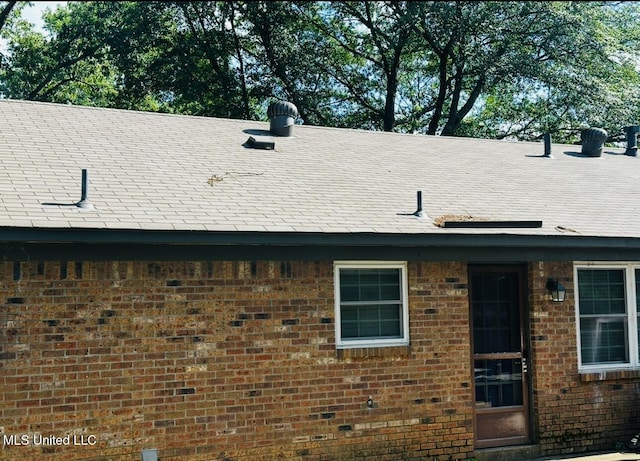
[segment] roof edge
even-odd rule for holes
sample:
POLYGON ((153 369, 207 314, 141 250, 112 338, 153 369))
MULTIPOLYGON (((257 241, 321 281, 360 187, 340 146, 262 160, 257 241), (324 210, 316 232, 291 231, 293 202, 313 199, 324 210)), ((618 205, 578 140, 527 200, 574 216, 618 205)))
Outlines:
POLYGON ((95 229, 16 227, 0 226, 0 242, 11 243, 50 244, 143 244, 166 245, 216 245, 233 246, 237 245, 280 246, 323 246, 408 247, 446 247, 450 246, 471 248, 484 247, 494 247, 563 248, 640 249, 640 238, 563 235, 544 235, 496 233, 460 233, 456 232, 412 234, 365 232, 359 233, 287 232, 221 231, 155 230, 123 229, 95 229))

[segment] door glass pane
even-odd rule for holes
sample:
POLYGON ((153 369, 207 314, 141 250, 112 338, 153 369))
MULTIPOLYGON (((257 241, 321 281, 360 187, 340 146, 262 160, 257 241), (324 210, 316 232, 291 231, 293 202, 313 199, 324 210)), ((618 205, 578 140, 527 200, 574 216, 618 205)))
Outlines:
POLYGON ((474 353, 487 353, 516 352, 521 350, 519 305, 517 275, 506 273, 504 274, 490 274, 474 275, 472 279, 472 305, 474 328, 474 353))
POLYGON ((522 380, 522 363, 521 359, 501 359, 499 360, 475 360, 474 372, 475 376, 476 404, 476 408, 484 408, 523 405, 522 380))

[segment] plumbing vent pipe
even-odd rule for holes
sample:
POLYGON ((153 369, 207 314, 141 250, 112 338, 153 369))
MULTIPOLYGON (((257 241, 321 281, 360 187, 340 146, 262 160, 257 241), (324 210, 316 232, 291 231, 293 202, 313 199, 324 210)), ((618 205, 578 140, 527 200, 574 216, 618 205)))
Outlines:
POLYGON ((267 114, 270 120, 270 130, 274 135, 288 137, 292 136, 295 119, 298 115, 298 111, 295 105, 289 102, 283 101, 279 101, 269 104, 267 114))
POLYGON ((602 154, 604 143, 608 136, 608 134, 606 130, 599 128, 589 128, 581 132, 582 150, 582 154, 591 157, 600 157, 602 154))
POLYGON ((88 173, 86 169, 82 169, 81 197, 80 201, 76 203, 76 206, 82 209, 89 210, 94 209, 93 205, 89 202, 88 197, 88 185, 89 187, 88 173))
POLYGON ((424 217, 423 206, 422 195, 422 191, 417 191, 417 209, 413 214, 414 216, 419 217, 424 217))
POLYGON ((625 127, 622 129, 626 132, 627 148, 625 152, 625 155, 633 156, 637 155, 638 148, 637 141, 637 133, 640 132, 640 126, 637 125, 625 127))
POLYGON ((552 157, 551 146, 551 134, 547 132, 547 133, 544 134, 544 157, 548 157, 548 158, 552 157))

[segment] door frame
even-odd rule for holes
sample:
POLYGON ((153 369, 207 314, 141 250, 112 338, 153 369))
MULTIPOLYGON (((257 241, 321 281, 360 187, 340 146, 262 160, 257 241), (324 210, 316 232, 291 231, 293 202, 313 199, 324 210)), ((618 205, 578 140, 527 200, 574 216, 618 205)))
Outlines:
MULTIPOLYGON (((473 408, 473 427, 475 448, 491 448, 504 446, 523 445, 532 443, 534 439, 532 417, 533 413, 531 393, 532 375, 532 367, 530 349, 530 330, 528 310, 528 269, 526 264, 509 263, 491 264, 469 263, 468 269, 469 326, 471 385, 473 408), (475 368, 474 337, 472 290, 472 276, 478 274, 488 274, 506 272, 517 274, 518 299, 520 322, 520 342, 521 356, 524 364, 522 374, 525 435, 516 437, 478 440, 476 397, 475 368)), ((495 413, 500 413, 502 410, 496 408, 495 413)))

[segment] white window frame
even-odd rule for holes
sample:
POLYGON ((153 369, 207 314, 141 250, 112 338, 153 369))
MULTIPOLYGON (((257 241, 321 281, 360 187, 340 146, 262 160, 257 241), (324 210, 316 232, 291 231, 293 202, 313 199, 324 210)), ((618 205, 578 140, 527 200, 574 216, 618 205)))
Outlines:
POLYGON ((407 266, 407 262, 389 261, 335 261, 334 266, 335 317, 336 345, 338 349, 377 347, 405 346, 409 344, 409 316, 408 299, 407 266), (377 339, 373 338, 342 340, 341 331, 340 269, 400 269, 400 301, 402 306, 401 319, 401 329, 402 337, 398 338, 385 338, 377 339))
POLYGON ((637 329, 638 316, 636 300, 636 294, 635 271, 640 269, 640 262, 601 263, 593 262, 574 262, 574 269, 575 316, 576 322, 576 330, 578 361, 578 370, 585 373, 615 370, 619 370, 640 369, 640 356, 638 348, 638 327, 637 329), (583 364, 582 359, 582 353, 580 329, 579 293, 578 286, 578 270, 583 269, 603 269, 624 270, 625 295, 627 324, 627 331, 629 354, 629 363, 594 364, 596 365, 583 364))

